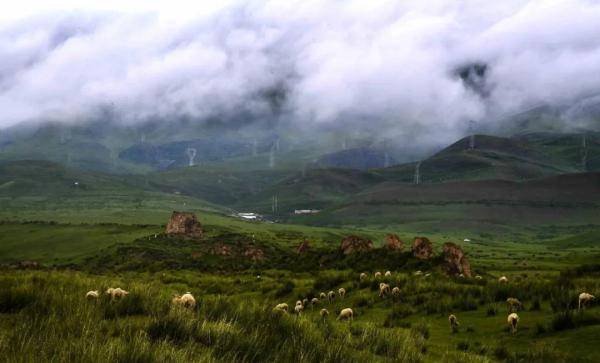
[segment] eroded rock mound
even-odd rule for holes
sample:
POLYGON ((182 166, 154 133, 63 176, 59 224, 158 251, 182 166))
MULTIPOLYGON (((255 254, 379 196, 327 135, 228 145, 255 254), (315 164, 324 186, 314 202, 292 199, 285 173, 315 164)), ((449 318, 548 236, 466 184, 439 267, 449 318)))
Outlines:
POLYGON ((467 258, 464 253, 461 247, 451 242, 446 242, 443 246, 443 255, 445 262, 444 267, 446 271, 449 275, 455 275, 462 274, 466 277, 471 277, 472 275, 470 265, 467 258))
POLYGON ((400 252, 404 249, 404 244, 402 240, 395 234, 388 234, 385 238, 386 242, 385 244, 385 248, 391 251, 396 251, 400 252))
POLYGON ((263 250, 257 247, 253 246, 249 246, 244 252, 244 257, 251 259, 253 261, 262 261, 265 259, 264 252, 263 250))
POLYGON ((307 252, 311 247, 309 241, 305 239, 298 247, 296 251, 299 255, 300 254, 307 252))
POLYGON ((416 258, 423 260, 427 260, 433 258, 433 247, 431 241, 426 237, 415 237, 412 248, 413 253, 416 258))
POLYGON ((367 239, 354 235, 350 235, 342 240, 340 249, 341 248, 342 252, 346 255, 357 252, 364 252, 369 251, 373 249, 373 243, 371 240, 367 239))
POLYGON ((173 234, 182 235, 188 237, 198 238, 202 237, 202 228, 195 214, 190 212, 180 212, 174 211, 172 214, 166 229, 166 234, 173 234))

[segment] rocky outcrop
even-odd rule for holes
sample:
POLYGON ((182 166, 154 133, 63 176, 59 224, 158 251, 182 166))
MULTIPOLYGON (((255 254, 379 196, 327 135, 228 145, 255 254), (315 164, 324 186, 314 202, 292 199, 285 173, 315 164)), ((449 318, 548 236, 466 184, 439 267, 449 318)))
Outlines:
POLYGON ((305 239, 297 248, 296 252, 299 254, 302 254, 308 251, 311 247, 309 241, 305 239))
POLYGON ((253 261, 262 261, 265 259, 264 252, 263 250, 257 247, 253 246, 249 246, 244 252, 244 257, 251 259, 253 261))
POLYGON ((202 228, 195 214, 190 212, 180 212, 174 211, 172 214, 168 224, 166 228, 166 233, 173 235, 182 235, 186 237, 197 238, 202 237, 202 228))
POLYGON ((448 242, 443 245, 443 255, 445 263, 443 267, 449 275, 457 275, 462 274, 466 277, 471 277, 472 275, 470 265, 461 247, 452 242, 448 242))
POLYGON ((433 258, 433 247, 431 241, 426 237, 415 237, 412 248, 413 254, 416 258, 423 260, 427 260, 433 258))
POLYGON ((404 249, 404 244, 402 240, 395 234, 388 234, 385 238, 385 243, 384 247, 391 251, 395 251, 400 252, 404 249))
POLYGON ((373 243, 371 240, 367 239, 354 235, 350 235, 342 240, 340 248, 345 255, 351 254, 357 252, 365 252, 369 251, 373 249, 373 243))

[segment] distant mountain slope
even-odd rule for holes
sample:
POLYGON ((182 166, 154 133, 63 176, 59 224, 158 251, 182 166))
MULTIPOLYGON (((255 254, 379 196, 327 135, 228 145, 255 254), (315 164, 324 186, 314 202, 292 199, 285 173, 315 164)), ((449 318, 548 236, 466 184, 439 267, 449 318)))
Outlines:
POLYGON ((364 170, 370 169, 387 167, 396 164, 396 161, 385 152, 380 150, 366 147, 359 147, 361 148, 356 148, 338 151, 326 154, 317 159, 313 164, 318 167, 340 168, 364 170))

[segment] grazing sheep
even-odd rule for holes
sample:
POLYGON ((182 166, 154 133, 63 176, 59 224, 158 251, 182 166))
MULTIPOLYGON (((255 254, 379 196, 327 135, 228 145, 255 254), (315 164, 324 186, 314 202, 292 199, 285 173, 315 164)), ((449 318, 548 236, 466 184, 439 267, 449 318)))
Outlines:
POLYGON ((298 304, 300 305, 296 305, 294 309, 296 313, 296 314, 300 315, 302 312, 304 308, 302 304, 298 304))
POLYGON ((386 271, 385 273, 385 277, 391 277, 392 273, 390 271, 386 271))
POLYGON ((382 275, 381 272, 377 271, 378 272, 375 272, 374 276, 376 280, 381 278, 382 275))
POLYGON ((309 305, 309 301, 306 297, 304 300, 303 298, 302 305, 305 307, 309 305))
POLYGON ((463 273, 461 273, 461 275, 460 273, 458 277, 460 278, 464 278, 465 277, 463 273))
POLYGON ((586 304, 595 299, 595 296, 590 294, 586 292, 584 292, 579 295, 578 304, 578 310, 581 310, 582 306, 585 309, 586 304))
POLYGON ((326 319, 329 315, 329 313, 327 309, 324 308, 320 310, 320 316, 323 321, 326 320, 326 319))
POLYGON ((419 270, 415 272, 414 275, 417 276, 421 276, 423 274, 421 270, 419 270))
POLYGON ((342 310, 341 311, 337 319, 338 320, 353 320, 353 310, 350 308, 346 308, 342 310))
POLYGON ((289 308, 287 303, 281 303, 277 305, 276 305, 274 309, 272 310, 277 311, 288 313, 289 308))
POLYGON ((380 283, 380 287, 379 296, 383 298, 387 295, 390 294, 390 288, 389 284, 384 283, 380 283))
POLYGON ((106 290, 106 294, 107 294, 111 297, 111 301, 112 300, 119 298, 123 298, 129 294, 129 292, 124 290, 120 288, 109 288, 106 290))
POLYGON ((299 305, 303 305, 303 302, 301 300, 297 300, 295 305, 298 306, 299 305))
POLYGON ((477 276, 476 274, 475 279, 480 280, 482 279, 482 276, 478 275, 477 276))
POLYGON ((506 283, 508 282, 508 278, 505 276, 501 276, 498 280, 499 283, 506 283))
POLYGON ((323 292, 321 292, 319 296, 321 300, 323 300, 327 299, 327 294, 323 292))
POLYGON ((256 278, 258 280, 262 279, 261 278, 261 275, 257 275, 256 278))
POLYGON ((458 326, 460 325, 458 321, 456 316, 454 314, 450 314, 448 318, 449 324, 450 324, 451 332, 454 333, 458 331, 458 326))
POLYGON ((192 294, 190 292, 186 292, 184 295, 180 296, 178 295, 172 300, 175 305, 179 305, 184 307, 187 308, 193 309, 196 305, 196 301, 192 294))
POLYGON ((394 297, 399 297, 400 295, 400 291, 399 287, 394 287, 391 292, 394 297))
POLYGON ((315 297, 316 298, 312 298, 311 301, 311 308, 315 306, 316 305, 318 305, 319 301, 319 299, 315 297))
POLYGON ((519 316, 515 313, 512 313, 508 315, 507 321, 508 323, 512 334, 515 334, 517 331, 517 325, 519 320, 519 316))
POLYGON ((431 273, 427 273, 423 276, 426 277, 430 277, 431 275, 431 273))
POLYGON ((99 292, 96 290, 92 290, 94 291, 88 291, 85 296, 87 300, 98 299, 99 297, 99 292))
POLYGON ((509 297, 506 301, 508 308, 508 312, 511 313, 515 311, 519 311, 522 307, 522 305, 520 301, 517 298, 509 297))
POLYGON ((344 299, 346 292, 347 291, 343 288, 340 288, 338 291, 339 294, 341 299, 344 299))
POLYGON ((361 282, 362 281, 363 281, 367 279, 368 277, 368 275, 367 274, 363 272, 364 273, 361 273, 359 278, 361 282))
POLYGON ((327 298, 330 304, 332 303, 335 298, 335 292, 333 291, 329 291, 327 295, 327 298))

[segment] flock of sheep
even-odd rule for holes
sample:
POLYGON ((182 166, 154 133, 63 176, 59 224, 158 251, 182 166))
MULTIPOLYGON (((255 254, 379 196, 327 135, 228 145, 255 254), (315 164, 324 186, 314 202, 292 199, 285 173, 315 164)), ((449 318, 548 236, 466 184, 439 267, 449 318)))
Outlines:
MULTIPOLYGON (((313 308, 319 304, 321 300, 326 300, 331 304, 336 297, 336 293, 332 290, 327 293, 321 292, 319 298, 315 297, 310 300, 306 299, 296 301, 294 311, 299 317, 307 306, 313 308)), ((517 312, 521 309, 522 305, 518 299, 510 296, 506 301, 509 314, 507 318, 507 323, 512 334, 516 333, 519 320, 517 312)), ((171 301, 172 305, 192 309, 196 307, 196 301, 194 297, 189 291, 182 295, 175 295, 171 301)), ((389 284, 382 282, 379 285, 379 298, 385 298, 390 295, 396 298, 400 296, 400 287, 391 288, 389 284)), ((104 292, 112 300, 125 298, 129 292, 118 287, 114 288, 110 287, 104 292)), ((596 298, 595 296, 583 291, 578 298, 578 309, 585 308, 588 303, 596 298)), ((340 320, 353 320, 354 314, 352 308, 343 308, 336 319, 340 320)), ((458 319, 455 314, 450 314, 448 319, 452 333, 457 332, 459 324, 458 319)), ((275 306, 273 311, 286 314, 290 311, 287 303, 280 303, 275 306)), ((85 297, 88 299, 97 299, 101 296, 98 290, 87 291, 85 297)), ((320 309, 320 316, 324 321, 329 316, 329 312, 326 308, 320 309)), ((346 290, 343 288, 339 288, 337 294, 342 301, 346 297, 346 290)), ((499 283, 508 283, 508 278, 502 275, 498 280, 499 283)), ((360 281, 365 281, 369 276, 365 273, 361 273, 359 277, 360 281)), ((376 280, 380 280, 382 276, 381 272, 376 272, 374 276, 376 280)), ((389 278, 392 275, 390 271, 386 271, 384 275, 389 278)), ((423 275, 421 271, 417 271, 414 275, 423 275)), ((483 279, 478 274, 475 279, 483 279)))
MULTIPOLYGON (((522 307, 521 303, 517 298, 509 297, 506 301, 508 309, 507 323, 512 334, 516 333, 519 320, 520 319, 517 313, 522 307)), ((396 298, 400 296, 400 287, 391 288, 389 284, 382 282, 379 285, 379 297, 384 298, 390 295, 396 298)), ((306 299, 297 301, 293 311, 299 316, 309 304, 311 308, 319 304, 320 300, 316 297, 311 300, 306 299)), ((596 297, 586 292, 579 294, 579 302, 578 309, 584 308, 591 301, 596 297)), ((353 320, 354 313, 351 308, 343 308, 337 318, 339 320, 353 320)), ((458 319, 455 314, 450 314, 448 318, 450 328, 453 333, 457 332, 459 324, 458 319)), ((327 299, 329 303, 332 303, 336 296, 334 290, 327 293, 321 291, 320 296, 321 300, 327 299)), ((280 303, 275 306, 273 311, 287 314, 289 309, 288 304, 284 303, 280 303)), ((326 319, 330 312, 324 308, 320 312, 321 319, 326 319)), ((340 299, 344 299, 346 292, 345 288, 340 288, 338 292, 340 299)), ((361 282, 368 279, 368 274, 363 272, 358 276, 361 282)), ((502 284, 508 283, 508 278, 502 275, 497 281, 502 284)), ((382 278, 381 272, 375 272, 374 277, 377 281, 382 278)), ((423 275, 422 271, 416 271, 414 275, 429 277, 429 273, 423 275)), ((386 271, 384 277, 391 277, 391 271, 386 271)), ((475 279, 481 280, 482 276, 476 274, 475 279)), ((459 277, 465 278, 461 274, 459 277)))

